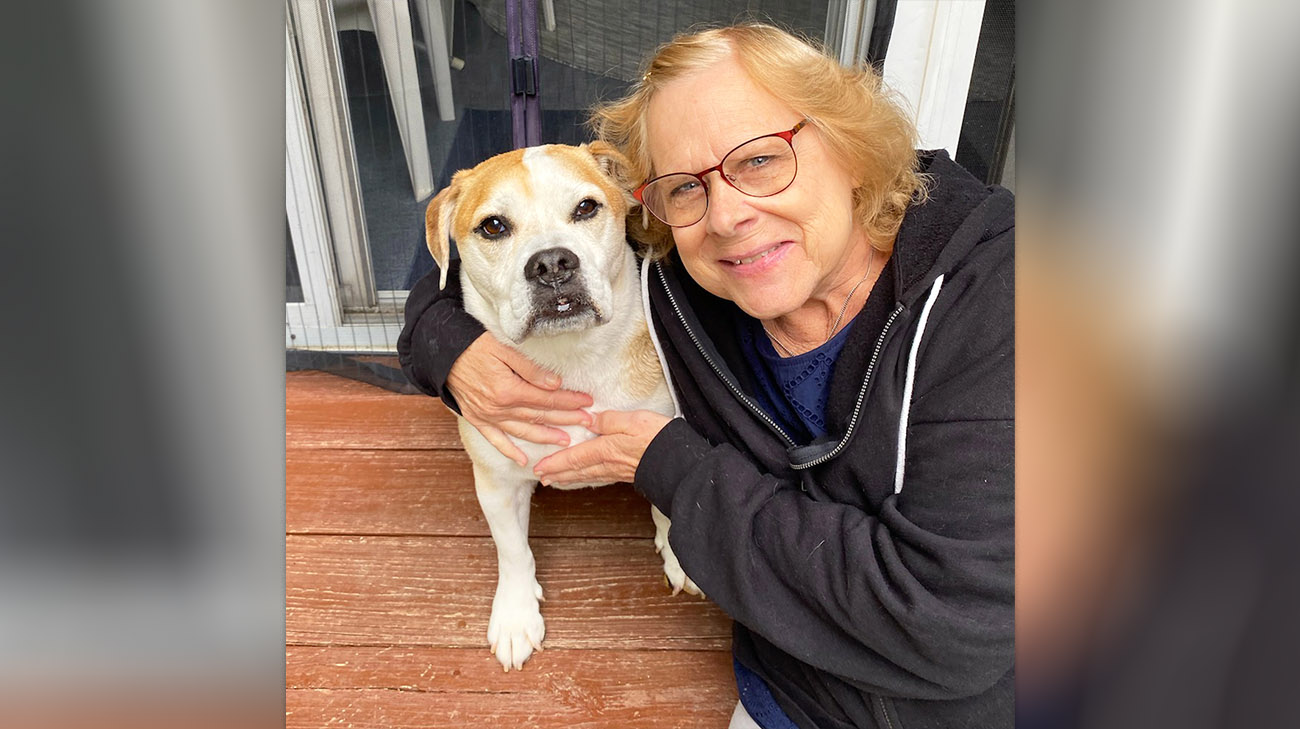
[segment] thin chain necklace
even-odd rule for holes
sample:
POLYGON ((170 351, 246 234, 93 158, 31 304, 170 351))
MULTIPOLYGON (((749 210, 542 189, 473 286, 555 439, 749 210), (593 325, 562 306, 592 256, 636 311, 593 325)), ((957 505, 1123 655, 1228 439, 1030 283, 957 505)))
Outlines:
MULTIPOLYGON (((854 285, 845 299, 843 304, 822 345, 829 341, 837 332, 853 296, 861 285, 865 282, 870 275, 875 261, 876 251, 873 245, 867 269, 862 278, 854 285)), ((793 357, 793 353, 776 339, 767 328, 765 323, 760 320, 760 324, 771 342, 782 351, 784 357, 793 357)))

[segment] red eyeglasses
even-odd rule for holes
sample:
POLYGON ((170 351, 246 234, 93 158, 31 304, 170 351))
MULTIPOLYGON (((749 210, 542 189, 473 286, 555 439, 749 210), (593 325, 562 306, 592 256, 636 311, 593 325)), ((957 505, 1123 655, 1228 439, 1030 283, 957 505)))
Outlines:
POLYGON ((715 170, 727 184, 745 194, 754 197, 768 197, 782 192, 792 184, 797 173, 797 161, 792 142, 793 137, 811 121, 805 118, 790 130, 758 137, 739 145, 726 154, 719 164, 697 173, 672 173, 652 178, 634 191, 634 197, 656 218, 671 227, 688 227, 700 221, 708 210, 708 185, 704 177, 715 170))

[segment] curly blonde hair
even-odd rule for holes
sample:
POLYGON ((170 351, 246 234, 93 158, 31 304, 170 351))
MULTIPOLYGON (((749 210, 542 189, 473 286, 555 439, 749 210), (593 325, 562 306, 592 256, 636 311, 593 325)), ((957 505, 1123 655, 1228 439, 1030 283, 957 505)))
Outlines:
MULTIPOLYGON (((888 254, 907 208, 913 200, 925 199, 925 186, 918 169, 916 129, 902 108, 882 86, 881 76, 869 66, 843 67, 817 43, 764 23, 750 23, 683 33, 658 48, 641 78, 624 98, 595 106, 588 121, 597 137, 617 147, 628 158, 627 178, 638 183, 656 174, 649 159, 646 116, 653 94, 677 78, 708 68, 733 53, 755 84, 809 119, 818 127, 830 153, 842 161, 858 183, 854 191, 855 213, 872 246, 888 254)), ((630 234, 648 247, 647 255, 656 259, 665 256, 673 246, 670 229, 645 213, 628 215, 630 234)))

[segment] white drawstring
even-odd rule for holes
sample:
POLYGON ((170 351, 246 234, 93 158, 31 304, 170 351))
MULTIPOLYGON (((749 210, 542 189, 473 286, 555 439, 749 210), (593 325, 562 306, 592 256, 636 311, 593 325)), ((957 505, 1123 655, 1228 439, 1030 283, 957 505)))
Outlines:
POLYGON ((930 312, 940 292, 944 278, 941 274, 935 281, 920 317, 917 332, 913 340, 908 362, 898 431, 896 473, 894 494, 900 493, 903 485, 904 475, 906 443, 906 434, 914 383, 916 363, 920 343, 925 330, 930 312))

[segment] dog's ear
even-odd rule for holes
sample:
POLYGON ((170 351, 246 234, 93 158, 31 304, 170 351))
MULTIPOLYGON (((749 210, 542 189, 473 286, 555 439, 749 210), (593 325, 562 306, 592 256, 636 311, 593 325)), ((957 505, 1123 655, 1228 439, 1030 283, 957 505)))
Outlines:
POLYGON ((637 182, 631 178, 631 164, 627 158, 611 144, 600 140, 583 145, 593 157, 604 174, 616 184, 623 192, 627 203, 631 206, 638 204, 631 194, 632 190, 637 186, 637 182))
POLYGON ((450 255, 449 239, 451 222, 459 195, 460 188, 455 175, 449 186, 437 194, 430 202, 426 210, 426 244, 433 258, 440 270, 440 290, 445 288, 450 255))

